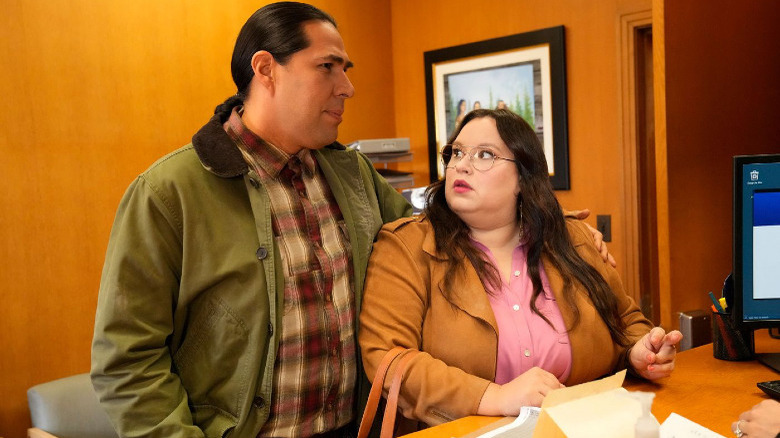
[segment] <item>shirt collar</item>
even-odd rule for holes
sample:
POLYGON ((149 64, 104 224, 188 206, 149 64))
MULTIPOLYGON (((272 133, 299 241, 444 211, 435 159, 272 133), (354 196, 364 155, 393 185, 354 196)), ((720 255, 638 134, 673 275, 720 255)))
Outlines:
MULTIPOLYGON (((259 137, 246 126, 242 120, 243 106, 234 107, 229 117, 222 127, 239 148, 250 153, 258 165, 271 177, 277 177, 293 156, 285 152, 269 142, 259 137)), ((305 171, 310 175, 316 170, 316 160, 309 149, 303 149, 294 155, 302 162, 305 171)))

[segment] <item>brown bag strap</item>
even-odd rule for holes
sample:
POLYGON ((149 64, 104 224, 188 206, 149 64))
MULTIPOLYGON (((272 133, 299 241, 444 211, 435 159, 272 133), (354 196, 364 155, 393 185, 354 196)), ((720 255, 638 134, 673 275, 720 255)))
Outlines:
MULTIPOLYGON (((359 428, 357 438, 367 438, 375 417, 387 373, 389 368, 393 361, 399 357, 407 355, 407 353, 417 351, 399 347, 395 347, 386 353, 381 362, 374 377, 368 399, 359 428)), ((391 436, 395 417, 395 413, 397 404, 398 390, 396 390, 394 398, 394 403, 392 419, 392 423, 387 423, 386 422, 388 409, 386 407, 385 419, 383 419, 382 436, 385 436, 386 423, 388 425, 391 436)), ((388 394, 388 401, 392 395, 392 383, 391 385, 391 394, 388 394)), ((408 361, 398 365, 405 367, 408 361)), ((395 373, 396 377, 400 374, 398 368, 395 373)), ((400 390, 400 379, 397 385, 400 390)))
POLYGON ((392 438, 394 430, 400 386, 408 365, 412 358, 419 352, 415 350, 407 350, 407 354, 402 357, 394 373, 392 383, 389 391, 380 434, 380 438, 392 438))

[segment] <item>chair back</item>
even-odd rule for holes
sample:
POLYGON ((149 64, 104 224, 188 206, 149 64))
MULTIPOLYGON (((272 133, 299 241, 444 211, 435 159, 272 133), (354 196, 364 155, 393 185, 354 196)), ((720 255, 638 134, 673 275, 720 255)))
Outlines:
POLYGON ((28 403, 33 427, 44 431, 59 438, 119 438, 110 422, 107 414, 100 405, 97 397, 94 392, 89 375, 85 373, 44 383, 31 387, 27 392, 28 403))

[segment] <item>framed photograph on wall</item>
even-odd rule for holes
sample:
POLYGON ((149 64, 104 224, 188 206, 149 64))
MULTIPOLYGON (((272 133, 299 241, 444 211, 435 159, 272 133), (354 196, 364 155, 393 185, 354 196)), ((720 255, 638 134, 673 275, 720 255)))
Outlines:
POLYGON ((522 116, 535 130, 544 148, 553 187, 557 190, 569 190, 568 141, 564 26, 550 28, 424 52, 430 175, 432 182, 442 177, 444 169, 440 157, 440 151, 464 115, 475 108, 507 108, 522 116))

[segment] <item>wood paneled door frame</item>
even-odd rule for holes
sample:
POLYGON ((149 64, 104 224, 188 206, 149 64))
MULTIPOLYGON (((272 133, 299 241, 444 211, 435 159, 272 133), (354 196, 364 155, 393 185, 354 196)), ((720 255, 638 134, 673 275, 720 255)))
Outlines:
POLYGON ((624 176, 623 204, 626 235, 624 243, 625 273, 624 282, 627 290, 639 304, 644 314, 656 324, 662 323, 658 273, 658 250, 657 227, 654 92, 654 73, 652 31, 652 10, 620 15, 619 26, 620 37, 619 41, 620 91, 621 100, 620 121, 624 176))

